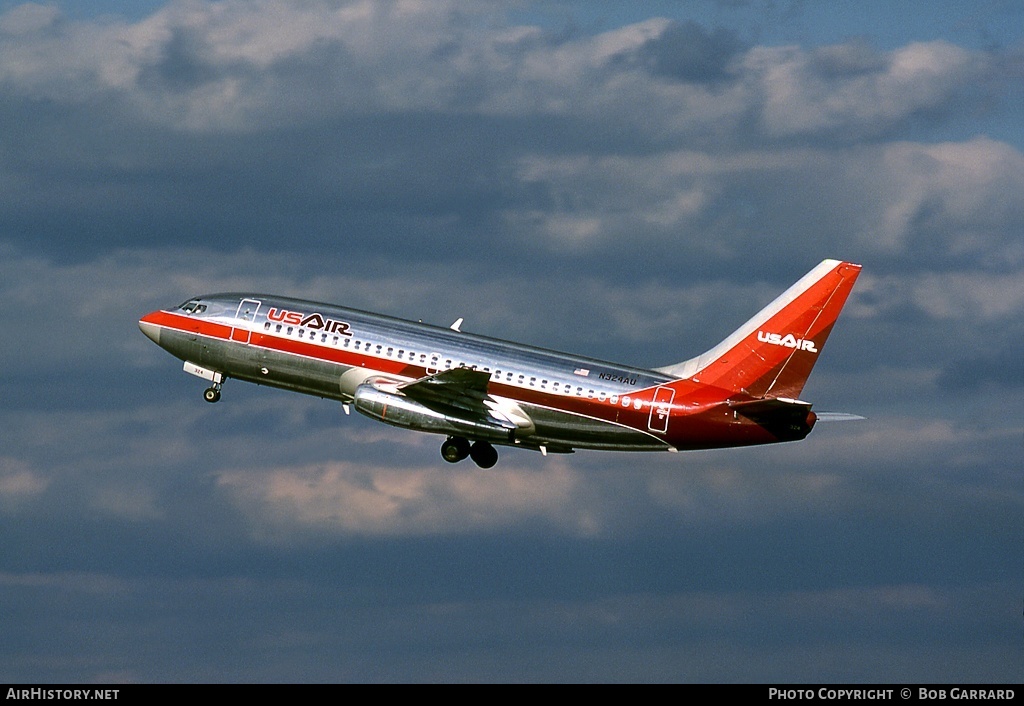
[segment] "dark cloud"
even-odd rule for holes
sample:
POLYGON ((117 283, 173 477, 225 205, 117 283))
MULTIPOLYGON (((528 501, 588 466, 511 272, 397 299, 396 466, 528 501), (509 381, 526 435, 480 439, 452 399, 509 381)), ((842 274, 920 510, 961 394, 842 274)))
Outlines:
POLYGON ((633 59, 643 65, 647 66, 656 74, 686 82, 712 84, 730 78, 730 65, 738 59, 742 51, 747 48, 734 32, 720 28, 710 31, 692 20, 682 23, 674 22, 668 25, 660 35, 649 40, 634 50, 633 59))
POLYGON ((164 3, 146 16, 94 18, 38 5, 6 7, 0 19, 0 359, 0 535, 0 611, 6 618, 0 670, 11 681, 1015 681, 1020 673, 1020 406, 1006 401, 1021 384, 1023 157, 1012 78, 1020 76, 1017 53, 939 38, 906 38, 881 50, 873 40, 758 42, 726 21, 708 24, 669 4, 676 18, 571 23, 568 31, 508 16, 503 4, 424 3, 164 3), (819 426, 805 443, 760 449, 672 455, 577 454, 560 458, 503 450, 497 469, 441 468, 437 439, 376 424, 326 401, 230 382, 219 406, 201 402, 202 386, 136 330, 139 315, 201 293, 259 289, 445 324, 461 316, 471 331, 650 367, 680 361, 711 347, 824 257, 856 259, 866 268, 805 393, 817 408, 862 413, 867 421, 819 426))
POLYGON ((141 64, 137 80, 139 87, 145 90, 178 92, 196 90, 221 78, 223 74, 203 56, 203 38, 194 30, 178 26, 172 30, 169 38, 161 48, 159 56, 153 61, 141 64))
POLYGON ((1019 390, 1024 384, 1024 360, 1021 353, 1024 348, 1024 336, 1018 331, 1016 335, 1010 336, 1008 340, 1001 341, 994 337, 983 337, 979 339, 979 347, 983 351, 974 356, 953 361, 944 368, 938 380, 940 386, 948 389, 954 394, 959 394, 975 392, 984 387, 990 386, 1009 395, 1019 394, 1019 390))

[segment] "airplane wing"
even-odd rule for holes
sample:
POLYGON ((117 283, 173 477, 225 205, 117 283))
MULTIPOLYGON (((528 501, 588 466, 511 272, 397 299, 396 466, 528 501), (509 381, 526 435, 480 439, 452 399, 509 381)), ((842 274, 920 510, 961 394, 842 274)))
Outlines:
POLYGON ((496 419, 484 402, 489 399, 487 387, 491 374, 484 371, 463 367, 444 371, 406 383, 398 385, 397 389, 405 396, 436 411, 476 420, 487 420, 493 423, 496 419))

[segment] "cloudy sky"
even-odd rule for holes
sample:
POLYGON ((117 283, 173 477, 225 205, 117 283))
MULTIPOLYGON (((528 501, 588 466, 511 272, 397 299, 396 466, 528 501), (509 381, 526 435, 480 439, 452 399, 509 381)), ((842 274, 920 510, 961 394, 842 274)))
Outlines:
POLYGON ((109 0, 0 5, 0 682, 407 681, 1018 682, 1024 670, 1024 118, 1024 8, 1011 0, 835 3, 722 0, 615 2, 109 0), (436 438, 345 416, 337 403, 231 382, 218 406, 202 402, 202 383, 137 331, 138 316, 201 293, 245 289, 314 298, 445 325, 462 315, 467 330, 649 367, 677 362, 709 348, 826 256, 861 262, 865 271, 803 396, 821 409, 863 413, 867 422, 819 426, 805 442, 755 449, 656 455, 581 453, 559 458, 506 449, 494 470, 443 463, 436 438))

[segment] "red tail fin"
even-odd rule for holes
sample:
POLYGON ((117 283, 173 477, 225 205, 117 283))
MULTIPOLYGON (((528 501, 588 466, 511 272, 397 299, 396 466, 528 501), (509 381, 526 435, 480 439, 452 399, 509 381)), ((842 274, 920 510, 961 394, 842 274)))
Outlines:
POLYGON ((698 357, 659 370, 675 377, 748 394, 755 397, 798 398, 803 387, 861 270, 861 265, 826 259, 721 343, 698 357))

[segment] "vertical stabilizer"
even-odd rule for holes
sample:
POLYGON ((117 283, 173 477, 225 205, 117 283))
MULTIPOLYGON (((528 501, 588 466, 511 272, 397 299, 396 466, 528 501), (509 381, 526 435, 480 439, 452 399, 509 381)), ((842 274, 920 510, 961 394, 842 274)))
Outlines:
POLYGON ((825 260, 714 348, 697 357, 659 370, 674 377, 760 397, 797 399, 861 271, 861 265, 835 260, 825 260))

